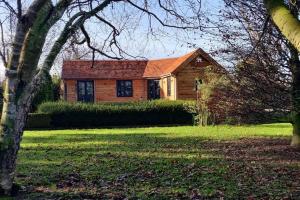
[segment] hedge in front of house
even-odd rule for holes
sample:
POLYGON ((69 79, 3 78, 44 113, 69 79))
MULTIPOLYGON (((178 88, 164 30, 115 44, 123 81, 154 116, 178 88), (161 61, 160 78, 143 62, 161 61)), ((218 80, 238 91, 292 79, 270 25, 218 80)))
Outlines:
POLYGON ((193 102, 181 101, 173 101, 159 100, 157 101, 123 103, 99 103, 95 104, 79 103, 55 102, 49 102, 41 104, 38 109, 38 112, 50 115, 51 121, 51 126, 63 128, 83 128, 107 126, 126 126, 149 125, 161 125, 178 124, 182 125, 189 124, 193 124, 193 115, 187 111, 186 104, 189 104, 193 102))
POLYGON ((25 129, 38 129, 42 128, 43 129, 47 128, 51 128, 51 115, 44 113, 30 113, 28 116, 28 117, 25 129))

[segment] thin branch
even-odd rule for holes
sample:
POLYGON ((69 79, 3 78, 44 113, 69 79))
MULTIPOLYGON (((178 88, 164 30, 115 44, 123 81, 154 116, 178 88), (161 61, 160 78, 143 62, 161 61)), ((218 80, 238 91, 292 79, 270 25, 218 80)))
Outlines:
POLYGON ((86 39, 86 42, 88 46, 92 51, 92 58, 93 56, 92 63, 92 68, 94 65, 95 52, 99 53, 100 54, 109 58, 114 59, 120 60, 121 58, 119 57, 111 56, 96 48, 91 45, 91 41, 88 33, 84 27, 84 25, 82 25, 81 28, 81 30, 86 39))
POLYGON ((153 17, 163 26, 171 28, 186 29, 197 29, 201 28, 200 24, 199 26, 179 26, 175 25, 167 24, 160 19, 156 14, 146 9, 141 7, 134 3, 130 0, 128 0, 126 1, 134 7, 144 12, 145 13, 147 13, 151 18, 151 16, 153 17))
POLYGON ((6 48, 6 47, 4 39, 4 35, 3 24, 4 23, 0 22, 0 26, 1 42, 2 50, 0 51, 0 55, 3 63, 6 68, 7 66, 7 58, 6 51, 7 53, 6 48))
POLYGON ((21 0, 17 0, 17 8, 18 12, 17 15, 20 20, 22 16, 22 4, 21 0))
POLYGON ((268 26, 268 24, 270 20, 270 16, 268 15, 264 23, 263 29, 261 34, 258 40, 254 46, 251 51, 246 57, 244 60, 246 61, 252 54, 258 46, 262 40, 263 37, 265 33, 268 26))
MULTIPOLYGON (((1 4, 1 2, 4 3, 8 10, 16 16, 19 17, 18 12, 16 12, 16 10, 9 4, 11 3, 9 3, 5 0, 1 0, 0 2, 1 4)), ((19 2, 19 0, 18 0, 18 4, 19 2)))

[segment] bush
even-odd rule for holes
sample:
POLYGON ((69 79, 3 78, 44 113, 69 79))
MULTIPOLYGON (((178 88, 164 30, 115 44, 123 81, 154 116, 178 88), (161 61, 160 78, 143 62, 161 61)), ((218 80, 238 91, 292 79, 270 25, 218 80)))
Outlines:
POLYGON ((38 108, 38 113, 45 113, 51 115, 51 125, 57 127, 65 127, 82 128, 106 126, 125 126, 148 125, 163 125, 178 124, 182 125, 187 124, 193 124, 193 115, 187 111, 185 107, 186 101, 167 101, 160 100, 156 101, 139 102, 123 103, 100 103, 94 104, 78 103, 56 102, 49 102, 41 104, 38 108))
POLYGON ((39 113, 31 113, 28 115, 28 119, 26 125, 26 129, 33 129, 46 128, 50 128, 51 126, 51 116, 49 114, 39 113))

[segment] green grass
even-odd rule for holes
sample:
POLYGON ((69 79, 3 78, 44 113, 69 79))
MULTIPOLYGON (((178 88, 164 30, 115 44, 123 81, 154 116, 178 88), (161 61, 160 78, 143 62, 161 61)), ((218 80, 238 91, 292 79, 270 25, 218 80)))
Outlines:
POLYGON ((292 130, 290 124, 268 124, 253 126, 219 126, 202 128, 189 126, 177 127, 130 128, 75 130, 33 131, 25 131, 18 161, 17 181, 27 189, 19 195, 26 199, 122 199, 126 197, 130 199, 177 199, 218 198, 224 196, 228 198, 246 198, 250 197, 259 198, 267 197, 277 199, 294 196, 300 191, 300 180, 299 174, 295 179, 295 173, 300 170, 300 158, 298 152, 288 146, 292 130))

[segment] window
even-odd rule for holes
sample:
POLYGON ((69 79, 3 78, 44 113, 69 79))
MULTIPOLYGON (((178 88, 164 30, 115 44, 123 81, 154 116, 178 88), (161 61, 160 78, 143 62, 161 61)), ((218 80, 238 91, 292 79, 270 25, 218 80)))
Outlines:
POLYGON ((133 95, 133 93, 132 80, 117 80, 117 97, 132 97, 133 95))
POLYGON ((77 81, 77 95, 78 101, 85 102, 93 102, 94 100, 94 82, 92 81, 77 81))
POLYGON ((167 96, 171 96, 171 77, 167 77, 167 96))
POLYGON ((159 99, 160 97, 160 89, 159 80, 148 80, 148 99, 150 100, 155 99, 159 99))
POLYGON ((201 83, 202 85, 202 80, 198 78, 196 78, 194 84, 194 90, 196 91, 200 91, 201 83))

